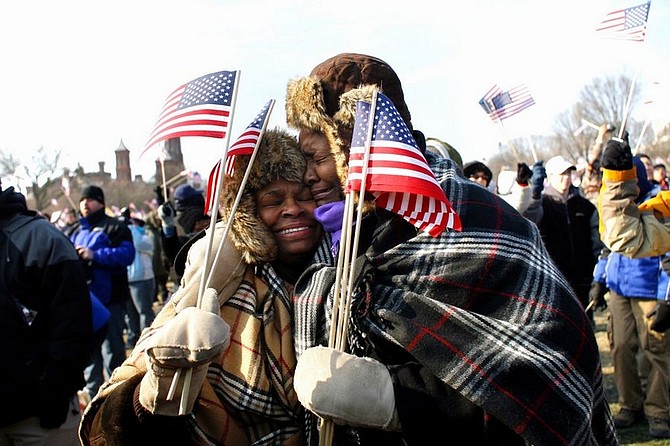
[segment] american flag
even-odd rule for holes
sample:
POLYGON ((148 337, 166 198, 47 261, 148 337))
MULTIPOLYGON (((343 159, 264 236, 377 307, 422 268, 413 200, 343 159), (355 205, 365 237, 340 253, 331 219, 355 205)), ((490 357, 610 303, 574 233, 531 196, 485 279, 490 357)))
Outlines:
POLYGON ((460 218, 449 202, 413 138, 412 135, 393 104, 385 95, 378 93, 374 116, 374 124, 372 135, 368 135, 371 104, 358 100, 351 148, 347 184, 347 191, 355 190, 361 191, 366 141, 370 139, 370 150, 365 189, 375 196, 377 205, 398 214, 421 230, 436 238, 446 228, 461 231, 460 218))
POLYGON ((643 4, 623 9, 613 11, 606 14, 604 18, 597 26, 596 31, 604 38, 641 42, 645 40, 646 34, 647 21, 650 7, 650 1, 643 4))
MULTIPOLYGON (((269 112, 276 101, 272 99, 267 102, 263 108, 245 130, 229 148, 227 154, 225 168, 226 174, 232 176, 234 172, 234 167, 235 157, 239 155, 251 155, 255 149, 265 128, 269 116, 269 112)), ((215 200, 216 188, 219 178, 221 161, 219 160, 215 165, 210 173, 207 185, 207 192, 205 198, 205 208, 209 216, 215 200)))
POLYGON ((63 193, 66 197, 70 197, 71 191, 69 178, 65 177, 67 176, 62 176, 61 179, 61 188, 63 192, 63 193))
POLYGON ((234 94, 236 71, 221 71, 202 76, 178 87, 168 96, 155 125, 140 156, 156 144, 168 139, 186 136, 199 136, 224 139, 232 111, 231 105, 234 94))
POLYGON ((534 100, 526 86, 522 84, 507 91, 503 91, 499 86, 495 85, 480 99, 479 103, 493 121, 499 120, 503 120, 512 116, 535 104, 534 100))

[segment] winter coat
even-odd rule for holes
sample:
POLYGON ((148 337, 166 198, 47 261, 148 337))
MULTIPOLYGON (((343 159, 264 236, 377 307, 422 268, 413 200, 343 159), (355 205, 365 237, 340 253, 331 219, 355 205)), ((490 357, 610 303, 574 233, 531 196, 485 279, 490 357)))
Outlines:
POLYGON ((153 268, 154 268, 153 258, 155 245, 153 235, 143 227, 131 225, 128 227, 131 231, 136 252, 133 262, 128 267, 128 281, 133 282, 151 279, 155 277, 153 268))
POLYGON ((661 256, 637 258, 629 258, 617 253, 610 253, 598 261, 594 274, 594 280, 604 284, 619 295, 628 298, 664 300, 669 300, 670 277, 663 268, 662 263, 665 256, 661 256))
MULTIPOLYGON (((462 176, 457 166, 451 160, 437 159, 427 151, 425 156, 462 222, 462 231, 447 231, 435 238, 419 233, 403 219, 381 209, 364 217, 359 260, 349 326, 348 348, 358 355, 371 356, 386 364, 392 376, 402 434, 349 428, 350 437, 369 435, 367 444, 433 444, 435 438, 464 438, 473 444, 518 444, 523 441, 539 445, 617 445, 617 439, 607 400, 604 395, 599 351, 591 325, 577 298, 548 255, 536 225, 526 219, 497 196, 462 176)), ((296 352, 300 355, 307 347, 327 345, 336 272, 333 258, 312 264, 295 285, 296 352)))
POLYGON ((92 264, 93 268, 107 268, 111 275, 111 297, 107 305, 127 301, 130 297, 130 292, 128 282, 127 266, 131 264, 135 255, 135 250, 131 233, 128 227, 125 223, 106 215, 104 208, 90 214, 86 218, 82 218, 71 233, 71 237, 77 237, 77 233, 85 229, 81 222, 85 220, 90 227, 92 231, 102 230, 109 238, 112 245, 95 250, 92 264))
POLYGON ((577 293, 584 306, 588 301, 588 292, 593 279, 593 273, 602 245, 598 228, 598 215, 597 208, 588 200, 581 195, 578 188, 571 186, 566 199, 551 186, 546 186, 540 200, 535 200, 524 214, 539 227, 542 239, 552 259, 577 293), (537 206, 538 201, 542 206, 537 206))
MULTIPOLYGON (((81 260, 87 278, 90 294, 106 306, 110 303, 112 295, 112 284, 111 271, 109 268, 96 264, 92 261, 81 260)), ((100 228, 95 228, 90 225, 86 219, 82 217, 80 220, 80 225, 78 230, 70 234, 70 239, 75 247, 82 246, 89 248, 95 252, 104 248, 111 248, 111 241, 105 232, 100 228)))
POLYGON ((293 313, 290 289, 276 273, 270 264, 277 256, 277 245, 273 234, 258 217, 255 195, 248 187, 259 189, 280 175, 289 181, 301 182, 305 167, 305 161, 297 146, 297 141, 287 134, 272 131, 266 133, 260 146, 261 154, 252 167, 247 188, 242 196, 225 243, 221 243, 223 232, 246 167, 243 161, 249 157, 238 157, 233 182, 227 177, 222 193, 222 211, 225 217, 190 246, 179 289, 164 306, 150 327, 144 330, 133 351, 122 365, 116 369, 85 411, 80 428, 80 438, 83 445, 116 445, 120 446, 156 444, 205 445, 304 445, 304 411, 293 388, 293 378, 296 363, 293 340, 293 313), (217 253, 207 286, 216 290, 220 306, 220 315, 230 326, 230 345, 220 359, 211 363, 191 415, 172 417, 151 414, 139 403, 139 385, 147 370, 147 345, 161 328, 181 311, 196 304, 201 284, 207 247, 217 253))
POLYGON ((45 219, 25 210, 8 213, 4 200, 11 188, 0 192, 0 254, 2 258, 0 269, 0 331, 2 339, 0 350, 0 425, 5 426, 36 415, 52 429, 65 421, 71 399, 84 384, 83 373, 92 352, 92 309, 85 278, 78 256, 69 240, 45 219))
POLYGON ((600 228, 603 241, 612 251, 617 252, 629 257, 643 257, 663 255, 670 250, 670 191, 661 191, 652 199, 646 201, 638 206, 635 201, 638 195, 636 167, 626 171, 619 171, 603 169, 603 182, 600 194, 599 203, 601 222, 600 228))

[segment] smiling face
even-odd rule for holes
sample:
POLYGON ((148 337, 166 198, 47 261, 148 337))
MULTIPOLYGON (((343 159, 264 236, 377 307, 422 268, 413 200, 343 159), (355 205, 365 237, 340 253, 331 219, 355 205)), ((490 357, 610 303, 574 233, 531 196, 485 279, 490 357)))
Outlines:
POLYGON ((323 135, 319 133, 302 130, 299 136, 299 141, 300 147, 307 160, 307 167, 304 176, 305 183, 310 187, 311 193, 314 199, 319 206, 330 202, 338 201, 343 199, 342 185, 337 174, 336 162, 330 150, 327 138, 323 135))
POLYGON ((312 252, 317 245, 322 233, 321 225, 315 220, 313 215, 316 204, 307 185, 280 179, 255 192, 258 214, 260 218, 276 239, 278 250, 278 261, 289 263, 294 260, 312 252))

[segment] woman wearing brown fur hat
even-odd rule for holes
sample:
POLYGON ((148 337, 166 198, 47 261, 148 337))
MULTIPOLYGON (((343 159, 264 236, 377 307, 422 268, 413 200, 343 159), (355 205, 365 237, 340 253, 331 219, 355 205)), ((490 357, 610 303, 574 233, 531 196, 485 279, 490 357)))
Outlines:
MULTIPOLYGON (((294 137, 283 131, 271 130, 264 135, 227 239, 219 256, 214 262, 211 282, 196 306, 203 272, 203 260, 209 237, 202 238, 191 247, 180 289, 160 312, 151 327, 144 332, 128 359, 119 367, 87 408, 80 430, 82 444, 131 445, 167 444, 230 445, 299 445, 304 443, 304 413, 293 388, 295 357, 292 334, 292 307, 290 291, 298 273, 310 263, 323 232, 313 216, 315 203, 302 180, 306 163, 294 137), (184 386, 188 396, 185 407, 179 408, 184 386), (191 370, 190 385, 185 387, 185 370, 191 370)), ((238 156, 234 176, 225 178, 222 196, 223 219, 216 227, 212 244, 216 251, 250 157, 238 156)))
MULTIPOLYGON (((313 69, 309 76, 289 81, 285 109, 289 125, 299 130, 300 145, 309 160, 305 177, 319 206, 315 213, 330 236, 323 239, 334 254, 340 228, 332 214, 340 214, 357 99, 370 102, 375 89, 392 100, 462 222, 462 231, 448 230, 433 238, 420 232, 400 217, 367 201, 362 222, 353 302, 350 312, 346 354, 328 348, 336 271, 334 257, 308 268, 295 285, 295 342, 298 359, 294 384, 300 400, 311 413, 335 421, 335 444, 434 445, 436 438, 462 438, 470 444, 613 445, 618 444, 603 389, 599 351, 592 328, 577 298, 551 262, 536 226, 492 193, 464 177, 455 162, 434 155, 426 149, 422 133, 414 129, 398 76, 388 64, 378 58, 347 52, 328 59, 313 69)), ((315 445, 317 429, 308 432, 310 442, 315 445)))

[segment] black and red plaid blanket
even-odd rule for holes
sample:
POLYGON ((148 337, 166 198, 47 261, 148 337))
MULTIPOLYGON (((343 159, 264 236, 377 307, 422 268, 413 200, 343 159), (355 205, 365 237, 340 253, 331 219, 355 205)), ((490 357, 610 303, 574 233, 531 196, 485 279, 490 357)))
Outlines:
MULTIPOLYGON (((363 320, 356 320, 356 313, 352 311, 352 338, 367 330, 391 338, 448 385, 495 417, 533 445, 618 445, 608 404, 604 396, 599 351, 591 325, 575 295, 550 259, 536 226, 495 195, 463 177, 454 162, 427 155, 431 166, 462 221, 462 232, 449 231, 436 238, 423 234, 408 238, 395 216, 377 210, 378 219, 372 239, 363 250, 373 276, 371 309, 363 320)), ((332 260, 323 259, 323 263, 312 266, 296 285, 295 308, 295 338, 297 354, 314 345, 326 345, 330 321, 334 269, 332 260)))

